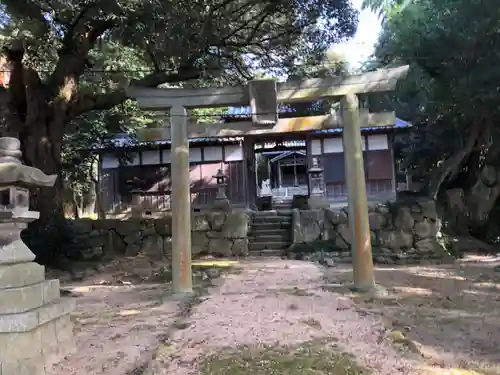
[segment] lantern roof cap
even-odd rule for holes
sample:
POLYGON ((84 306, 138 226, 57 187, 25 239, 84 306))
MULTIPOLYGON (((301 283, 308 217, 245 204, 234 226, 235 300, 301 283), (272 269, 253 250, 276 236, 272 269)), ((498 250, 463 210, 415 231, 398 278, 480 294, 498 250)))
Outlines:
POLYGON ((9 137, 0 137, 0 185, 20 185, 28 187, 52 187, 57 179, 57 175, 48 175, 39 169, 22 164, 21 159, 22 155, 20 142, 17 138, 9 137))

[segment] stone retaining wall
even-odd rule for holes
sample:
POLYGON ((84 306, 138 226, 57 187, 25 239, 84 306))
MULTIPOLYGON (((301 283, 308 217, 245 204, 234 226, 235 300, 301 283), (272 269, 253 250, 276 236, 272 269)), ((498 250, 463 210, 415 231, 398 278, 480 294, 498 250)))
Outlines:
MULTIPOLYGON (((437 214, 435 202, 427 199, 420 198, 369 206, 369 220, 374 262, 389 264, 403 264, 420 263, 424 260, 435 261, 446 256, 444 249, 439 242, 441 223, 437 214)), ((351 242, 351 235, 349 227, 347 208, 337 211, 325 209, 303 211, 293 210, 293 245, 288 252, 289 258, 309 258, 326 257, 339 262, 351 262, 350 246, 351 242)))
MULTIPOLYGON (((83 219, 72 221, 75 234, 73 245, 84 260, 96 260, 120 254, 132 256, 142 253, 152 258, 170 257, 172 244, 172 219, 170 215, 166 216, 160 219, 128 219, 123 221, 116 219, 107 219, 99 220, 83 219)), ((248 240, 247 236, 250 218, 243 210, 229 213, 221 212, 193 213, 192 220, 192 255, 209 254, 216 256, 244 256, 248 254, 248 240)))

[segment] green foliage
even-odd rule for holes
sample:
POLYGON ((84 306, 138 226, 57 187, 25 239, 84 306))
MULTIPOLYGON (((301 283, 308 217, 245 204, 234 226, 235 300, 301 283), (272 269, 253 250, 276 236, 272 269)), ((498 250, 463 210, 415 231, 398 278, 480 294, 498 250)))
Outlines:
POLYGON ((438 242, 447 254, 452 257, 458 259, 463 258, 465 254, 464 253, 464 249, 456 246, 456 238, 445 231, 442 231, 441 236, 438 240, 438 242))
MULTIPOLYGON (((301 59, 299 64, 293 63, 287 65, 289 80, 301 80, 311 78, 325 78, 346 75, 348 72, 348 66, 345 57, 331 50, 328 50, 318 54, 305 56, 301 59)), ((338 100, 334 99, 322 99, 324 100, 307 101, 288 104, 293 111, 293 116, 301 116, 322 115, 329 112, 334 106, 338 105, 338 100)))
POLYGON ((393 17, 403 10, 409 5, 417 1, 415 0, 363 0, 362 5, 362 9, 369 9, 373 11, 385 22, 389 19, 393 17))
MULTIPOLYGON (((500 70, 497 63, 498 57, 495 47, 500 40, 500 33, 497 26, 500 13, 496 2, 485 0, 477 1, 453 0, 440 1, 434 0, 423 0, 409 3, 397 12, 391 14, 384 26, 375 54, 378 65, 409 64, 411 68, 408 78, 402 83, 393 97, 392 103, 399 116, 415 124, 415 132, 399 142, 407 165, 418 173, 429 176, 432 171, 465 147, 473 128, 484 128, 484 133, 477 146, 489 145, 491 137, 497 138, 496 118, 499 114, 497 82, 500 78, 500 70)), ((480 163, 471 167, 466 157, 462 165, 464 172, 480 169, 480 163)), ((460 183, 474 183, 473 178, 460 183)))

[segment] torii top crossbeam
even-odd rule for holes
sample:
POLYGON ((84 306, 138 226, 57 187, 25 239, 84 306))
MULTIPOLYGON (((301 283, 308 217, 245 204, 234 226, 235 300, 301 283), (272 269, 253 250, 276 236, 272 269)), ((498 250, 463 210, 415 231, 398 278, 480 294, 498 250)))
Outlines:
MULTIPOLYGON (((340 97, 350 94, 364 94, 374 92, 388 92, 394 90, 398 80, 402 78, 408 73, 409 65, 399 67, 379 70, 360 74, 341 77, 310 79, 299 81, 291 81, 277 84, 277 101, 281 103, 287 103, 314 100, 330 97, 340 97)), ((179 104, 186 108, 211 108, 229 106, 241 106, 248 105, 250 101, 248 85, 240 85, 211 88, 146 88, 131 86, 128 91, 129 96, 136 98, 140 107, 144 109, 160 110, 179 104)))

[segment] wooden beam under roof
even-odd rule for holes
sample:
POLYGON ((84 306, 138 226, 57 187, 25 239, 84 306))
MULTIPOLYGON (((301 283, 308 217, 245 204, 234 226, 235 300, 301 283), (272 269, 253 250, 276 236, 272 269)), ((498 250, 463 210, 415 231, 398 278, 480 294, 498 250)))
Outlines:
MULTIPOLYGON (((376 71, 342 77, 335 77, 316 79, 309 79, 301 81, 292 81, 278 84, 277 93, 278 102, 285 103, 314 100, 330 97, 339 97, 349 94, 364 94, 372 92, 386 92, 394 90, 398 80, 407 75, 409 65, 396 68, 382 69, 376 71)), ((210 108, 230 106, 249 106, 249 93, 247 85, 229 86, 215 88, 146 88, 131 86, 128 90, 128 95, 137 99, 140 107, 144 109, 159 110, 171 107, 176 104, 191 108, 210 108)))
MULTIPOLYGON (((188 124, 188 138, 199 138, 222 137, 267 134, 275 134, 291 132, 300 132, 325 129, 338 128, 343 126, 341 116, 337 113, 328 115, 300 117, 295 118, 279 119, 277 124, 270 126, 257 125, 249 121, 230 123, 221 123, 209 124, 192 122, 188 124)), ((394 112, 368 113, 366 110, 361 112, 363 127, 394 126, 396 117, 394 112)), ((170 126, 150 129, 142 129, 138 131, 137 135, 138 141, 152 141, 167 140, 171 139, 171 135, 170 126)))

